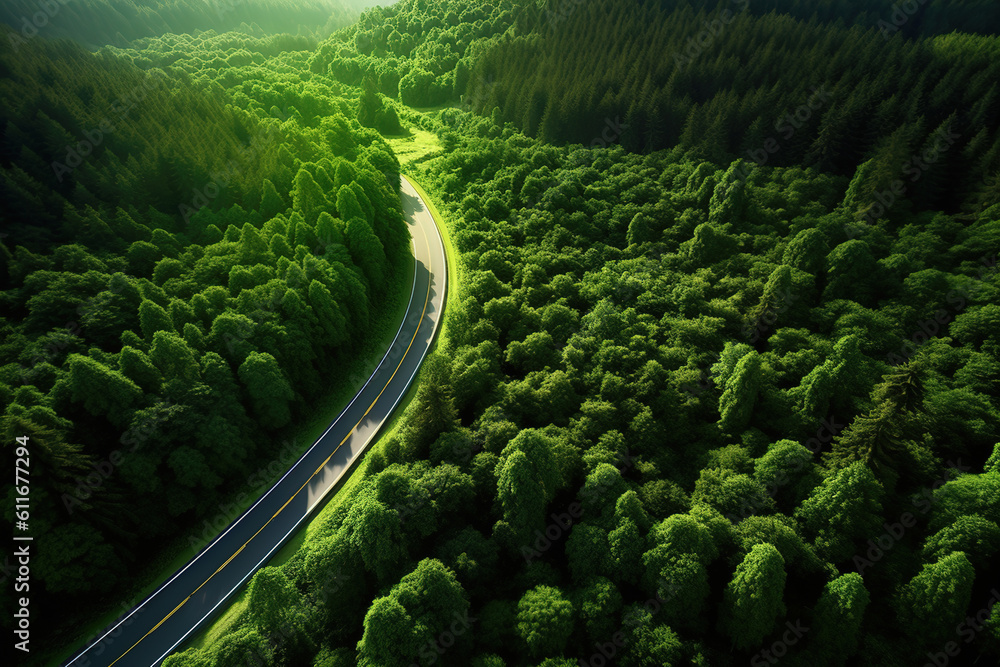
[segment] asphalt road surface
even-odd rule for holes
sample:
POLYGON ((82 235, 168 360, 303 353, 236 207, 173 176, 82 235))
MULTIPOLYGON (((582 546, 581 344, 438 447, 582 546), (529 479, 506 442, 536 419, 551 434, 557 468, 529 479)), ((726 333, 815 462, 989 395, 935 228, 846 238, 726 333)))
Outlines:
POLYGON ((390 415, 409 387, 434 337, 445 300, 447 273, 444 245, 427 207, 409 182, 402 178, 402 204, 412 237, 415 262, 412 292, 405 318, 389 350, 366 384, 313 446, 251 507, 164 584, 114 624, 99 633, 96 638, 66 664, 75 667, 145 667, 159 664, 212 616, 289 539, 358 458, 390 415))

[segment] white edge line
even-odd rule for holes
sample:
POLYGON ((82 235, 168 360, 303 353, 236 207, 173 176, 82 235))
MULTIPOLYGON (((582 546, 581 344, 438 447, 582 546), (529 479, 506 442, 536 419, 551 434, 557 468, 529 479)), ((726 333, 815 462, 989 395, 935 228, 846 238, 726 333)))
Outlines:
MULTIPOLYGON (((349 460, 336 480, 320 495, 315 503, 307 509, 306 513, 297 520, 293 526, 251 570, 242 578, 238 584, 227 593, 172 646, 153 663, 151 667, 157 666, 194 632, 223 604, 254 574, 270 559, 274 552, 284 545, 287 539, 324 499, 350 469, 359 456, 365 451, 378 434, 407 392, 420 368, 431 346, 429 343, 424 349, 415 369, 394 402, 386 417, 371 434, 355 456, 349 460)), ((442 306, 447 294, 447 258, 443 241, 432 213, 425 207, 437 234, 444 266, 442 286, 442 306)), ((440 323, 440 317, 435 322, 430 338, 432 344, 440 323)), ((423 200, 417 192, 418 199, 423 200)))
POLYGON ((410 299, 402 322, 390 346, 372 374, 350 402, 316 441, 300 457, 258 500, 233 521, 225 531, 218 535, 181 569, 149 595, 126 616, 113 625, 102 635, 77 653, 69 662, 63 663, 63 667, 68 667, 85 655, 92 649, 101 644, 105 638, 144 606, 190 567, 195 564, 200 557, 207 552, 273 491, 288 475, 292 473, 334 427, 360 396, 377 374, 395 346, 406 321, 412 303, 417 271, 417 261, 414 256, 414 268, 410 299))

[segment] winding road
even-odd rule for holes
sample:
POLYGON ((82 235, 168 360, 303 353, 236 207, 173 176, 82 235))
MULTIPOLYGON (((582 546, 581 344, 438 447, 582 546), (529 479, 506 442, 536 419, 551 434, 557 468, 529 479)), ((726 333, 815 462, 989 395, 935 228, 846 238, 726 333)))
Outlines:
POLYGON ((447 284, 447 265, 443 241, 427 206, 405 176, 402 180, 402 205, 411 235, 415 261, 412 291, 406 314, 392 344, 366 384, 307 452, 255 503, 181 569, 134 608, 63 665, 75 667, 144 667, 160 664, 234 595, 301 526, 367 447, 407 391, 434 338, 444 303, 447 284))

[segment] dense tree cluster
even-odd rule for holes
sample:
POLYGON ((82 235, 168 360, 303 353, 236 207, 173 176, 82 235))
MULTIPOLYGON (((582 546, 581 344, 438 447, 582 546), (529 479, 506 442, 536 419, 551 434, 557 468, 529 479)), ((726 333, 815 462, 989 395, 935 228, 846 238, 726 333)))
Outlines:
POLYGON ((273 75, 272 68, 259 67, 268 59, 279 56, 285 52, 315 50, 317 41, 309 37, 284 34, 268 34, 256 25, 218 34, 214 31, 207 31, 194 34, 166 34, 131 41, 125 49, 107 45, 103 51, 132 59, 133 63, 144 69, 155 67, 183 70, 194 78, 227 76, 219 82, 232 85, 243 79, 236 74, 273 75), (242 68, 252 65, 257 66, 247 70, 242 68))
POLYGON ((352 105, 326 89, 308 94, 325 102, 319 111, 303 103, 305 95, 287 98, 272 118, 262 110, 275 84, 279 95, 303 82, 280 76, 288 53, 252 66, 273 72, 257 85, 261 100, 244 108, 209 90, 226 72, 210 68, 204 78, 173 67, 140 69, 125 56, 138 52, 89 54, 67 42, 39 42, 39 51, 14 51, 2 42, 4 108, 2 114, 3 278, 0 360, 1 429, 8 444, 27 434, 33 446, 32 517, 41 555, 32 570, 39 627, 47 627, 61 616, 48 601, 59 600, 58 608, 122 590, 138 567, 216 508, 235 487, 277 456, 283 429, 330 385, 372 332, 372 314, 388 296, 411 248, 398 193, 398 163, 379 135, 343 115, 352 105))
POLYGON ((876 26, 887 38, 899 34, 912 37, 946 34, 955 31, 977 34, 994 35, 1000 32, 1000 8, 988 0, 957 0, 947 3, 900 3, 893 0, 825 0, 816 1, 802 0, 754 0, 751 4, 736 0, 741 9, 746 3, 746 9, 758 15, 764 15, 772 12, 785 13, 802 20, 808 20, 814 17, 824 23, 840 22, 867 27, 876 26))
MULTIPOLYGON (((1000 211, 995 205, 972 221, 930 211, 856 230, 841 205, 850 181, 803 168, 752 169, 738 162, 719 168, 678 150, 639 156, 621 149, 554 148, 484 119, 468 119, 461 132, 443 123, 458 145, 422 172, 449 209, 462 273, 443 354, 429 358, 404 430, 370 458, 365 485, 283 569, 298 588, 321 665, 564 665, 613 650, 618 665, 740 664, 779 643, 789 665, 908 665, 955 639, 955 625, 988 602, 987 584, 997 576, 998 520, 996 349, 986 327, 998 293, 992 277, 1000 211), (426 481, 433 470, 451 480, 433 492, 426 481), (951 320, 930 332, 935 311, 945 309, 951 320), (340 576, 325 603, 323 580, 340 576), (355 528, 362 515, 381 529, 355 528), (348 537, 368 529, 371 542, 348 537)), ((222 664, 214 647, 177 655, 177 664, 222 664)), ((995 624, 978 635, 969 651, 997 656, 995 624)), ((257 612, 251 608, 235 627, 253 628, 257 612)))
MULTIPOLYGON (((789 166, 800 164, 850 176, 861 161, 872 159, 853 206, 863 209, 877 202, 875 196, 900 198, 898 182, 916 208, 956 211, 1000 202, 997 180, 1000 173, 1000 58, 995 39, 956 33, 910 39, 885 39, 874 21, 845 26, 818 20, 811 12, 797 19, 785 14, 765 13, 754 3, 721 2, 717 7, 680 3, 642 3, 610 1, 577 4, 559 1, 518 15, 522 35, 494 44, 477 58, 463 91, 479 113, 488 114, 498 107, 501 119, 549 142, 576 142, 600 147, 617 141, 631 151, 650 151, 680 144, 717 163, 728 163, 735 155, 763 164, 789 166)), ((951 2, 937 11, 962 11, 951 2)))
MULTIPOLYGON (((235 31, 219 35, 166 35, 132 43, 128 49, 106 48, 106 52, 129 58, 142 69, 167 67, 189 74, 196 85, 260 118, 294 118, 301 124, 316 128, 321 120, 339 112, 357 119, 361 125, 390 135, 403 133, 396 110, 397 104, 378 91, 377 80, 371 76, 366 77, 359 91, 329 78, 307 75, 306 64, 316 46, 308 40, 287 35, 268 36, 254 31, 242 32, 235 31)), ((392 166, 384 161, 380 165, 388 172, 392 166)))
POLYGON ((134 0, 56 0, 41 3, 36 0, 7 0, 0 7, 0 22, 12 27, 17 32, 4 38, 13 46, 26 45, 38 35, 51 39, 69 38, 90 46, 114 45, 123 47, 133 40, 169 33, 190 33, 213 30, 223 32, 249 25, 256 27, 265 26, 270 34, 285 33, 315 35, 321 37, 355 22, 359 11, 373 3, 367 0, 212 0, 158 0, 138 2, 134 0))
POLYGON ((461 0, 405 0, 386 7, 376 6, 364 12, 356 25, 337 32, 321 44, 309 61, 312 72, 330 75, 339 81, 356 86, 370 76, 382 94, 414 107, 436 106, 459 97, 468 85, 470 74, 479 55, 513 27, 515 4, 509 0, 498 2, 468 2, 461 0))
POLYGON ((916 664, 956 643, 964 660, 1000 661, 1000 606, 989 607, 1000 569, 1000 297, 995 277, 1000 233, 995 38, 991 14, 977 0, 923 6, 884 36, 876 23, 898 5, 857 0, 736 2, 698 10, 686 2, 490 3, 410 0, 370 11, 317 47, 256 31, 159 37, 87 56, 60 45, 50 53, 92 74, 70 80, 39 59, 6 66, 42 91, 4 116, 3 173, 11 230, 0 365, 5 443, 24 433, 44 443, 44 517, 52 526, 38 571, 50 592, 69 598, 83 586, 112 587, 105 564, 126 560, 130 507, 146 519, 138 534, 157 538, 197 513, 319 389, 314 359, 337 359, 353 349, 407 244, 398 206, 398 163, 375 128, 392 134, 400 117, 438 133, 444 150, 413 168, 447 214, 461 281, 449 294, 447 336, 426 360, 401 427, 369 454, 361 481, 284 565, 257 572, 223 640, 169 657, 165 665, 506 666, 750 664, 897 666, 916 664), (114 72, 106 97, 151 74, 169 82, 152 110, 132 118, 132 152, 111 143, 62 182, 46 170, 66 139, 100 123, 91 106, 101 72, 114 72), (185 196, 262 135, 278 137, 217 195, 185 196), (105 459, 121 469, 61 517, 59 500, 105 459), (160 141, 168 117, 200 118, 176 154, 160 141), (919 170, 917 184, 897 188, 907 164, 919 170), (129 455, 115 464, 111 450, 121 432, 129 455), (450 102, 461 104, 440 112, 404 110, 450 102), (788 136, 771 121, 792 113, 788 136))
POLYGON ((994 82, 1000 78, 1000 62, 994 40, 971 33, 991 34, 1000 18, 995 9, 973 1, 902 10, 897 2, 874 5, 853 0, 808 3, 792 0, 752 3, 723 1, 705 6, 684 1, 659 3, 550 1, 543 3, 503 3, 477 8, 447 0, 426 0, 373 8, 355 25, 331 36, 310 60, 311 68, 353 86, 369 79, 382 94, 419 108, 454 101, 483 115, 493 115, 549 142, 577 142, 601 147, 616 143, 638 153, 681 145, 718 164, 743 156, 759 164, 812 167, 850 177, 860 163, 870 159, 850 204, 860 216, 875 217, 902 198, 919 208, 952 212, 980 210, 1000 201, 1000 100, 994 82))

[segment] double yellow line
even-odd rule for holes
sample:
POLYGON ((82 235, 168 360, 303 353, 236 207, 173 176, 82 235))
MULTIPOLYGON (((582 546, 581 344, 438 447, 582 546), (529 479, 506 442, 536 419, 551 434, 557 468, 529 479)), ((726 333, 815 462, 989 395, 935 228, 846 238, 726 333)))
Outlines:
MULTIPOLYGON (((111 663, 109 667, 114 665, 123 658, 140 643, 168 620, 234 559, 240 554, 253 539, 268 526, 325 467, 343 444, 350 438, 378 401, 395 376, 413 345, 421 327, 428 307, 433 273, 431 256, 428 255, 428 284, 421 316, 410 342, 389 379, 358 421, 326 459, 312 474, 300 488, 275 512, 269 520, 201 584, 152 628, 111 663)), ((426 247, 430 250, 430 243, 426 233, 422 226, 418 225, 425 239, 426 247)))

